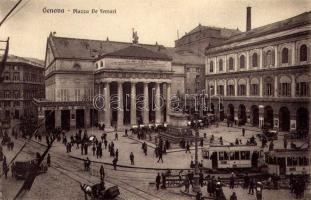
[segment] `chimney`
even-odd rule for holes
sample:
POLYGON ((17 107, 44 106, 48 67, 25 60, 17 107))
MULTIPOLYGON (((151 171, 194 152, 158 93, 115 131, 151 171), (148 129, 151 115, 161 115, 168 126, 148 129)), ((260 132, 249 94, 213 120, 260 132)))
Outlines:
POLYGON ((247 9, 246 24, 246 31, 250 31, 251 29, 251 7, 248 6, 247 9))

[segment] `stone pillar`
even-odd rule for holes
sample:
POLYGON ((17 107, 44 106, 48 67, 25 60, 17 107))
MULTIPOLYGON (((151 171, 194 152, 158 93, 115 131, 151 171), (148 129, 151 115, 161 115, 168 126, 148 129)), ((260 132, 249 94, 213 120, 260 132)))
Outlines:
POLYGON ((76 111, 73 107, 73 109, 70 109, 70 127, 72 128, 76 128, 76 111))
POLYGON ((148 84, 146 81, 144 84, 144 103, 143 118, 143 122, 145 125, 149 124, 149 97, 148 84))
POLYGON ((274 79, 274 97, 278 97, 278 76, 275 76, 274 79))
POLYGON ((170 113, 171 109, 170 105, 171 101, 170 103, 171 91, 171 84, 169 83, 167 83, 167 93, 166 97, 167 95, 166 100, 166 123, 169 123, 170 121, 170 113))
POLYGON ((110 86, 109 82, 107 82, 105 83, 104 92, 104 102, 105 100, 104 104, 105 104, 104 110, 105 118, 104 116, 105 127, 111 127, 111 115, 110 98, 110 86))
MULTIPOLYGON (((104 119, 105 119, 104 109, 100 110, 98 110, 98 121, 100 125, 101 123, 101 125, 105 123, 104 119)), ((102 95, 104 94, 103 87, 102 83, 99 83, 98 86, 98 95, 102 95)), ((105 103, 104 101, 103 103, 105 103)))
POLYGON ((291 76, 291 97, 295 97, 296 87, 296 83, 295 76, 293 73, 291 76))
POLYGON ((277 67, 278 67, 278 48, 276 45, 274 48, 275 54, 274 52, 275 59, 274 57, 275 62, 274 66, 277 67))
POLYGON ((262 59, 263 55, 263 49, 260 49, 259 56, 259 68, 262 69, 263 67, 263 57, 262 59))
POLYGON ((55 110, 55 128, 57 128, 61 127, 61 110, 57 110, 59 109, 55 110))
POLYGON ((225 80, 224 83, 224 92, 223 96, 226 97, 227 95, 227 80, 225 80))
POLYGON ((123 82, 118 82, 118 111, 117 122, 117 126, 118 130, 122 129, 124 125, 124 115, 123 98, 123 82))
POLYGON ((248 76, 246 79, 246 96, 249 97, 250 95, 250 79, 248 76))
POLYGON ((161 109, 160 94, 160 83, 156 83, 155 85, 156 87, 155 102, 155 123, 161 123, 161 109))
POLYGON ((235 77, 234 82, 235 96, 238 96, 238 83, 236 78, 235 77))
POLYGON ((259 85, 260 83, 259 87, 259 91, 260 97, 263 97, 263 92, 264 94, 263 90, 264 86, 263 88, 264 81, 263 83, 263 78, 264 77, 260 76, 260 80, 259 85))
POLYGON ((90 108, 85 108, 87 109, 84 109, 85 114, 84 119, 85 128, 89 128, 90 126, 90 108))
POLYGON ((249 59, 249 51, 247 51, 246 54, 246 59, 245 57, 246 61, 246 70, 249 70, 250 69, 249 64, 250 66, 249 59))
POLYGON ((130 122, 131 120, 131 125, 135 125, 137 124, 136 113, 136 84, 137 83, 133 82, 131 84, 131 107, 130 114, 131 112, 131 117, 130 122))
POLYGON ((238 56, 236 53, 234 56, 234 71, 238 71, 238 56))

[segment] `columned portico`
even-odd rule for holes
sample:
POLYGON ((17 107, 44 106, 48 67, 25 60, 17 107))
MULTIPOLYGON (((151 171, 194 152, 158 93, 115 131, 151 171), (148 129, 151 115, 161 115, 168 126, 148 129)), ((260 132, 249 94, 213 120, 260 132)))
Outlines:
POLYGON ((167 83, 167 89, 166 104, 166 123, 169 123, 170 121, 170 109, 171 111, 170 105, 171 89, 171 84, 169 83, 167 83))

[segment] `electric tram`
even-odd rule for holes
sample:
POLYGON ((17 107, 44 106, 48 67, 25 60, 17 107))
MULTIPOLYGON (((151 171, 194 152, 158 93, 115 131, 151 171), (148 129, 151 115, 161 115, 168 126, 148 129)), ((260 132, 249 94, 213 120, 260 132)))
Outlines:
POLYGON ((243 168, 248 168, 257 167, 263 164, 263 152, 260 148, 255 145, 212 145, 203 149, 202 148, 202 153, 203 167, 207 168, 218 169, 243 168))

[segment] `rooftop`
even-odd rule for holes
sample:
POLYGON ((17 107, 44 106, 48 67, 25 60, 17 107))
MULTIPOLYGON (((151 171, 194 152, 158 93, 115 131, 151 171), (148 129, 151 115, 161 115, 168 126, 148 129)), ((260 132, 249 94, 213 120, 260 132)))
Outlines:
MULTIPOLYGON (((10 63, 24 63, 34 66, 43 68, 44 66, 44 61, 39 59, 26 57, 22 57, 14 55, 9 55, 7 59, 7 62, 10 63)), ((0 55, 1 60, 2 58, 2 56, 4 55, 0 55)))

